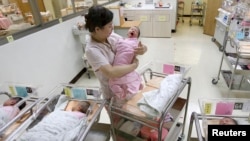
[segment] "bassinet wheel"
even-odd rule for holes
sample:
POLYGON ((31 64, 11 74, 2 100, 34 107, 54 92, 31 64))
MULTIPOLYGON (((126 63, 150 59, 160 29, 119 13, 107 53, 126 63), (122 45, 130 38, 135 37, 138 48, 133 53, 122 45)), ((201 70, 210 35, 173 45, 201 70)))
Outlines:
POLYGON ((213 36, 212 41, 213 42, 217 41, 216 40, 213 36))
POLYGON ((222 47, 221 45, 219 48, 219 51, 223 51, 224 49, 223 45, 222 47))
POLYGON ((218 80, 214 78, 212 81, 212 84, 217 84, 218 82, 218 80))

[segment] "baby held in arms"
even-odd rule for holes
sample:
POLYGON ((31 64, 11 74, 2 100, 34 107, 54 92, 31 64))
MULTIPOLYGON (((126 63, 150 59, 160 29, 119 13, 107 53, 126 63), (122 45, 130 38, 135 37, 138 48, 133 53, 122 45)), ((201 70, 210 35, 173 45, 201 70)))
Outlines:
MULTIPOLYGON (((117 78, 109 79, 109 86, 112 91, 115 95, 116 101, 117 103, 120 100, 124 101, 129 99, 134 96, 137 92, 143 88, 141 76, 135 71, 133 71, 119 78, 117 78)), ((140 35, 140 31, 138 27, 137 27, 132 26, 128 31, 127 38, 123 38, 119 39, 116 45, 116 51, 114 60, 113 65, 114 66, 118 65, 131 64, 135 56, 134 49, 138 47, 139 44, 141 44, 138 39, 140 35)))

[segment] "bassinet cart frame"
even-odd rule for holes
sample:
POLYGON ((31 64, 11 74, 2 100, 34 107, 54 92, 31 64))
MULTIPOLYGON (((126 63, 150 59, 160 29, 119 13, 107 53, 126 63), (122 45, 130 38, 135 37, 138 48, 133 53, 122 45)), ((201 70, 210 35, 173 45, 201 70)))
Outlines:
MULTIPOLYGON (((10 127, 20 120, 24 116, 27 114, 29 114, 30 117, 34 112, 34 108, 42 99, 43 98, 28 97, 26 98, 25 98, 19 102, 18 101, 17 106, 23 104, 25 102, 29 102, 32 104, 27 105, 24 109, 23 108, 17 116, 16 116, 10 121, 2 127, 0 129, 0 134, 1 138, 5 138, 9 135, 5 135, 5 132, 8 130, 10 130, 10 127)), ((0 92, 0 95, 5 95, 9 97, 10 98, 13 96, 10 93, 6 92, 0 92)))
MULTIPOLYGON (((163 111, 160 116, 158 121, 139 116, 124 110, 124 109, 118 107, 114 105, 113 104, 113 100, 111 100, 109 107, 109 111, 111 119, 111 128, 113 137, 115 141, 116 141, 116 137, 118 129, 116 129, 116 126, 114 122, 114 116, 119 116, 128 120, 137 122, 141 124, 156 130, 158 131, 158 141, 162 141, 162 134, 164 123, 164 119, 173 106, 177 101, 181 93, 187 85, 189 85, 188 86, 185 104, 184 103, 180 111, 184 111, 183 110, 184 105, 185 105, 185 111, 182 124, 178 122, 178 119, 180 115, 180 112, 175 121, 171 126, 169 130, 168 134, 165 140, 182 140, 184 137, 184 131, 186 122, 187 110, 189 98, 191 87, 191 78, 189 77, 187 78, 183 78, 181 84, 178 88, 178 90, 174 95, 166 104, 163 111)), ((150 78, 151 79, 154 77, 166 77, 166 74, 165 74, 154 72, 149 68, 148 68, 143 71, 142 75, 146 84, 150 81, 146 78, 146 72, 149 72, 150 78)), ((132 139, 139 140, 144 140, 139 137, 135 137, 132 139)))
POLYGON ((213 98, 209 99, 205 98, 201 98, 198 100, 200 109, 200 114, 199 114, 195 111, 191 114, 189 127, 188 134, 188 141, 190 141, 193 124, 194 123, 195 123, 197 135, 199 141, 203 141, 207 140, 207 133, 208 125, 216 124, 220 124, 218 120, 224 117, 229 117, 234 119, 237 120, 238 124, 240 125, 249 124, 250 118, 248 105, 249 105, 250 100, 245 98, 213 98), (199 121, 202 120, 201 122, 199 121))
MULTIPOLYGON (((56 104, 60 96, 66 94, 62 92, 58 93, 58 89, 60 89, 61 85, 55 88, 50 92, 51 96, 45 99, 38 104, 42 105, 37 110, 32 116, 32 117, 25 121, 19 128, 14 131, 6 141, 11 141, 18 138, 19 136, 23 134, 24 131, 30 127, 33 123, 38 122, 37 120, 40 115, 42 115, 43 118, 45 116, 44 111, 48 110, 46 111, 50 112, 53 111, 54 106, 56 106, 52 104, 56 104)), ((91 129, 95 124, 95 123, 99 124, 98 121, 102 110, 106 103, 106 100, 98 99, 87 99, 88 101, 90 100, 95 103, 98 104, 98 108, 94 113, 93 117, 91 119, 88 123, 86 127, 81 127, 79 134, 76 140, 77 141, 81 141, 85 139, 88 136, 89 132, 91 129)), ((69 84, 68 85, 68 86, 73 87, 74 87, 77 85, 69 84)), ((68 99, 70 100, 74 100, 73 97, 72 99, 68 99)), ((108 128, 105 126, 100 126, 103 127, 108 128)), ((79 87, 78 84, 77 87, 79 87)), ((91 110, 90 108, 89 110, 91 110)))
MULTIPOLYGON (((190 121, 188 132, 187 141, 191 141, 191 135, 193 127, 193 124, 195 124, 195 125, 197 136, 198 141, 205 141, 207 140, 203 137, 202 133, 202 129, 199 121, 201 120, 208 119, 213 119, 221 117, 226 117, 222 115, 205 115, 199 114, 196 112, 192 112, 191 116, 190 121)), ((249 118, 249 116, 229 116, 227 117, 236 118, 249 118)))

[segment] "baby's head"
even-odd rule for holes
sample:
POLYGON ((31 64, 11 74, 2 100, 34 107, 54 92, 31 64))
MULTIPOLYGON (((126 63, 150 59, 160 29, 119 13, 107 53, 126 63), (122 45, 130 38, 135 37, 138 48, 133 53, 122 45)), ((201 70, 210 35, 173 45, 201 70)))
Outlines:
POLYGON ((78 111, 83 113, 87 113, 89 106, 90 108, 90 103, 86 101, 79 101, 72 109, 72 111, 78 111))
MULTIPOLYGON (((18 97, 12 97, 10 98, 3 103, 3 106, 14 106, 15 105, 23 99, 24 98, 18 97)), ((18 108, 21 110, 26 106, 26 102, 24 102, 20 105, 19 106, 18 108)))
POLYGON ((127 36, 129 37, 127 38, 139 38, 140 34, 140 30, 139 27, 133 26, 128 30, 127 36))
POLYGON ((238 124, 236 120, 232 118, 228 117, 225 117, 219 120, 219 125, 237 125, 238 124))

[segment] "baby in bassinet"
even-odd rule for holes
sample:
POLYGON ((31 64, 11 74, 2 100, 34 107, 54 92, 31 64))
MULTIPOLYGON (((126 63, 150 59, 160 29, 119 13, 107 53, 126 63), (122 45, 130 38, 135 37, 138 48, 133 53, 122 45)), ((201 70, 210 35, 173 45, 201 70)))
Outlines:
MULTIPOLYGON (((88 109, 90 105, 90 103, 86 101, 76 101, 78 102, 74 102, 74 104, 69 112, 72 112, 73 116, 74 115, 79 119, 80 119, 86 116, 88 109)), ((67 112, 67 109, 66 110, 67 112)))
POLYGON ((238 122, 234 119, 229 117, 225 117, 219 120, 219 125, 238 125, 238 122))
POLYGON ((22 103, 20 106, 16 107, 18 106, 14 106, 23 99, 20 97, 13 97, 11 98, 10 98, 3 103, 0 107, 0 127, 2 127, 18 115, 19 112, 26 106, 26 102, 22 103))
POLYGON ((36 125, 32 128, 27 130, 20 138, 21 141, 34 141, 36 140, 49 141, 74 140, 77 136, 82 126, 88 125, 87 124, 87 112, 90 105, 90 103, 86 101, 70 101, 67 106, 65 110, 55 110, 46 116, 36 125))
POLYGON ((230 117, 222 117, 224 118, 214 120, 210 120, 209 123, 209 124, 222 125, 238 125, 238 122, 234 119, 230 117))
MULTIPOLYGON (((142 84, 142 80, 140 76, 136 71, 133 71, 119 78, 114 78, 109 80, 109 86, 113 93, 115 94, 116 98, 120 100, 129 99, 140 90, 141 90, 143 86, 142 84)), ((140 35, 140 31, 138 27, 132 26, 128 31, 128 38, 120 39, 119 40, 116 45, 116 51, 114 60, 113 64, 114 66, 119 65, 127 64, 131 64, 135 56, 134 49, 138 47, 139 42, 138 38, 140 35)))

